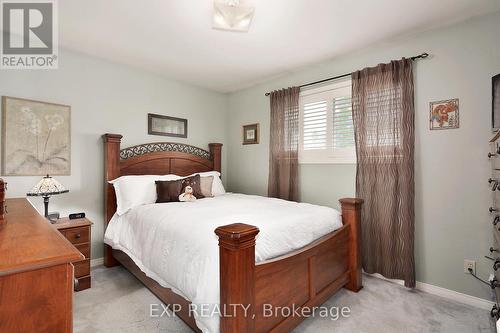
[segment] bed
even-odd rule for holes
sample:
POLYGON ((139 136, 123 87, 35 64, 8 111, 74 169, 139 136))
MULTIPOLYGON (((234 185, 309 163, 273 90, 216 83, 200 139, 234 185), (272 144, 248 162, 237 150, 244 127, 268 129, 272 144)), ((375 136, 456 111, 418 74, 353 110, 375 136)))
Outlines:
POLYGON ((194 203, 156 204, 139 207, 120 217, 116 215, 116 201, 114 189, 108 182, 124 175, 158 175, 173 174, 185 176, 200 172, 221 171, 222 144, 209 144, 209 151, 180 143, 151 143, 120 149, 121 135, 117 134, 104 134, 105 171, 105 220, 106 238, 104 264, 109 267, 121 264, 133 274, 165 304, 176 305, 176 314, 196 332, 289 332, 305 318, 297 315, 266 315, 264 308, 300 307, 309 308, 320 305, 342 287, 357 292, 362 288, 361 280, 359 232, 361 199, 351 198, 341 199, 341 215, 328 208, 261 197, 230 194, 200 200, 194 203), (204 302, 216 304, 223 315, 203 319, 196 310, 204 302), (152 235, 159 239, 153 249, 138 249, 140 243, 151 244, 144 239, 151 239, 152 235), (177 252, 172 244, 185 244, 177 252), (180 215, 186 217, 182 222, 172 218, 180 215), (162 248, 166 255, 157 254, 158 248, 162 248), (253 213, 248 207, 258 207, 253 213), (227 216, 238 220, 232 223, 227 216), (180 265, 186 261, 185 269, 180 265))

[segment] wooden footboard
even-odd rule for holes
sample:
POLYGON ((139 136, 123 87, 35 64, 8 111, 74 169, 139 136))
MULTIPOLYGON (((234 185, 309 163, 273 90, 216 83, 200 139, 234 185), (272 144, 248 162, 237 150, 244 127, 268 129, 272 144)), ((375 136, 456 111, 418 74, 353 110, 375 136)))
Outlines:
POLYGON ((343 287, 358 292, 361 288, 360 233, 359 224, 362 199, 341 199, 343 227, 325 236, 304 248, 281 257, 255 264, 255 238, 259 231, 256 227, 244 224, 233 224, 217 228, 215 232, 219 237, 220 259, 220 300, 221 308, 225 309, 225 315, 221 319, 221 333, 238 332, 288 332, 300 323, 304 318, 296 315, 298 311, 285 317, 282 311, 277 311, 284 308, 297 309, 303 307, 310 308, 320 305, 339 289, 343 287))

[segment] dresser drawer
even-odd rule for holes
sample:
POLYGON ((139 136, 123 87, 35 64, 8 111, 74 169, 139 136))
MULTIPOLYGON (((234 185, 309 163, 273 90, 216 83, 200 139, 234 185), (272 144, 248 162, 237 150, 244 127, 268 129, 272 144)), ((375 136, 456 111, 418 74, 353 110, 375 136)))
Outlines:
POLYGON ((73 263, 74 269, 74 276, 77 278, 85 276, 90 275, 90 259, 86 259, 81 261, 75 262, 73 263))
POLYGON ((90 245, 89 243, 86 243, 82 244, 78 244, 74 246, 84 255, 86 259, 90 258, 90 245))
POLYGON ((81 227, 77 228, 73 228, 69 229, 63 231, 64 236, 72 243, 75 244, 84 243, 88 243, 90 238, 90 228, 88 227, 81 227))

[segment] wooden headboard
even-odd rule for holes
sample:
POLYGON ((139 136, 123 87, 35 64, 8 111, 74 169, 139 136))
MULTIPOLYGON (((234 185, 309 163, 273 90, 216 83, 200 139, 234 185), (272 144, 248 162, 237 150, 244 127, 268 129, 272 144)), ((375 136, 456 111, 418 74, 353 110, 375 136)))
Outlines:
MULTIPOLYGON (((186 144, 165 142, 147 143, 126 148, 121 149, 120 145, 122 137, 120 134, 103 134, 104 148, 105 194, 105 230, 108 223, 116 211, 116 199, 114 189, 112 185, 107 182, 124 175, 157 175, 174 174, 182 176, 186 176, 195 173, 215 170, 221 172, 221 159, 222 143, 209 143, 209 151, 186 144)), ((105 246, 105 260, 108 255, 106 252, 112 252, 105 246)))

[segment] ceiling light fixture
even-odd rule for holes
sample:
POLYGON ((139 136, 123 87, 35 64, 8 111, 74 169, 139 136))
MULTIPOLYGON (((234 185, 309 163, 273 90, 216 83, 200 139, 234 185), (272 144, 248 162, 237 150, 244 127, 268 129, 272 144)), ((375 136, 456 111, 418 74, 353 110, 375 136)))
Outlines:
POLYGON ((213 28, 216 29, 241 32, 248 32, 254 13, 255 9, 254 7, 241 5, 239 0, 215 0, 214 3, 213 28))

